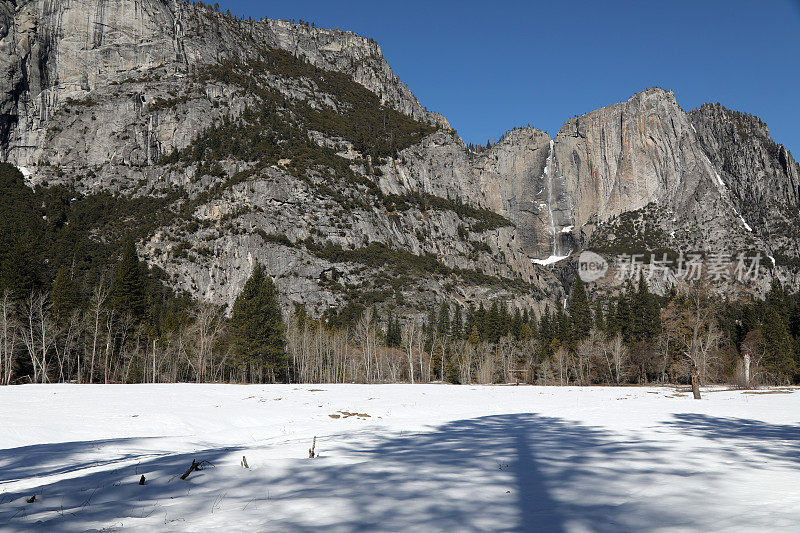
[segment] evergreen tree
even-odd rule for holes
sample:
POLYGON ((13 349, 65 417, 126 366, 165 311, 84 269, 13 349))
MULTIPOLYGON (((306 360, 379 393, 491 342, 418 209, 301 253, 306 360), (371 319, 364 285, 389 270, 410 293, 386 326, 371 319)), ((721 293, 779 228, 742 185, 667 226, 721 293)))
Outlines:
POLYGON ((529 322, 523 322, 520 328, 519 340, 524 341, 530 340, 532 337, 532 332, 531 327, 529 322))
POLYGON ((389 347, 396 347, 397 345, 395 340, 394 331, 394 317, 392 312, 390 311, 388 315, 386 329, 386 345, 389 347))
POLYGON ((629 298, 631 306, 630 311, 630 338, 635 342, 652 342, 660 331, 660 307, 657 299, 654 295, 650 293, 649 288, 643 274, 640 273, 637 289, 629 298))
POLYGON ((486 339, 487 337, 487 313, 483 305, 483 302, 481 302, 478 308, 475 312, 474 317, 474 323, 478 330, 481 340, 486 339))
POLYGON ((427 323, 426 321, 425 329, 428 336, 429 340, 437 333, 437 316, 435 308, 431 307, 428 312, 427 323))
POLYGON ((605 329, 605 334, 607 338, 613 338, 620 330, 618 318, 618 311, 617 307, 613 301, 609 301, 604 321, 605 329))
POLYGON ((393 339, 394 343, 393 346, 397 348, 401 347, 402 339, 402 328, 399 317, 395 317, 394 325, 393 330, 393 339))
POLYGON ((540 318, 539 325, 539 338, 544 341, 548 343, 553 338, 552 329, 552 323, 550 315, 550 309, 548 305, 542 314, 540 318))
POLYGON ((523 320, 522 315, 518 307, 517 309, 516 307, 513 319, 511 321, 509 333, 517 340, 519 340, 521 335, 521 329, 523 324, 523 320))
POLYGON ((466 319, 463 332, 463 335, 466 339, 472 333, 473 327, 477 326, 476 315, 476 310, 474 304, 470 303, 467 309, 466 319))
POLYGON ((262 369, 275 380, 284 377, 286 366, 286 359, 284 333, 285 329, 279 305, 277 292, 271 279, 260 264, 256 263, 253 272, 234 303, 230 324, 235 355, 239 363, 246 369, 252 381, 252 369, 259 369, 258 377, 263 378, 262 369))
POLYGON ((588 336, 592 326, 591 311, 589 303, 586 294, 584 284, 580 277, 576 277, 573 287, 572 298, 570 309, 570 314, 572 319, 574 340, 582 340, 588 336))
POLYGON ((499 308, 497 300, 495 300, 490 308, 486 322, 486 329, 484 337, 491 342, 497 342, 501 334, 501 327, 500 320, 501 320, 499 308))
POLYGON ((23 175, 13 164, 2 162, 0 166, 0 293, 7 289, 13 291, 18 297, 22 297, 41 287, 42 271, 42 242, 45 238, 45 224, 39 202, 34 190, 26 185, 23 175))
POLYGON ((468 338, 468 342, 474 345, 476 345, 480 343, 481 342, 481 338, 477 325, 473 325, 472 330, 468 338))
POLYGON ((601 301, 598 299, 596 303, 594 312, 593 317, 594 324, 598 331, 602 333, 605 333, 606 326, 605 325, 604 313, 601 301))
POLYGON ((455 308, 452 331, 451 333, 453 337, 458 339, 462 338, 464 329, 461 306, 457 305, 456 304, 455 308))
POLYGON ((295 317, 299 331, 303 331, 307 322, 308 322, 310 317, 306 311, 305 304, 299 304, 295 303, 295 317))
POLYGON ((121 259, 117 266, 113 284, 112 303, 114 308, 121 314, 129 313, 134 319, 139 320, 143 319, 147 310, 147 301, 144 275, 140 264, 135 245, 133 239, 128 239, 124 246, 121 259))
POLYGON ((74 310, 78 308, 80 304, 80 298, 77 283, 73 280, 69 268, 63 265, 58 270, 51 291, 51 298, 53 311, 56 319, 59 323, 63 323, 69 320, 74 310))
POLYGON ((768 305, 763 321, 762 331, 765 350, 763 365, 766 371, 779 379, 789 380, 797 373, 797 364, 794 358, 794 344, 790 336, 785 319, 773 306, 768 305))
POLYGON ((570 316, 564 311, 563 307, 559 306, 555 318, 555 338, 562 344, 568 345, 572 343, 573 338, 572 333, 572 324, 570 316))
POLYGON ((502 302, 499 307, 499 315, 497 337, 499 341, 499 338, 509 335, 511 324, 511 317, 509 313, 508 306, 507 302, 502 302))
POLYGON ((633 329, 631 326, 631 308, 629 302, 629 296, 630 292, 626 291, 620 295, 617 305, 616 314, 616 319, 618 331, 622 334, 623 340, 629 345, 633 343, 633 329))
POLYGON ((442 302, 439 313, 437 330, 440 337, 444 338, 450 335, 450 315, 449 306, 446 302, 442 302))

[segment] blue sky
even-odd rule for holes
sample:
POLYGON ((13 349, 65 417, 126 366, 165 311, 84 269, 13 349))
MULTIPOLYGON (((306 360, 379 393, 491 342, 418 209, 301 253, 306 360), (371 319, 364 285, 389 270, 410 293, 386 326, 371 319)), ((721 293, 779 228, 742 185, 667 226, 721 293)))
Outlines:
POLYGON ((485 143, 513 127, 530 124, 554 135, 566 119, 627 98, 646 87, 659 86, 675 91, 679 104, 687 111, 709 101, 760 116, 768 125, 774 139, 800 155, 800 0, 616 0, 527 2, 523 1, 371 1, 293 0, 287 1, 221 0, 220 7, 245 16, 310 20, 321 26, 348 29, 377 40, 392 68, 427 108, 441 112, 468 142, 485 143))

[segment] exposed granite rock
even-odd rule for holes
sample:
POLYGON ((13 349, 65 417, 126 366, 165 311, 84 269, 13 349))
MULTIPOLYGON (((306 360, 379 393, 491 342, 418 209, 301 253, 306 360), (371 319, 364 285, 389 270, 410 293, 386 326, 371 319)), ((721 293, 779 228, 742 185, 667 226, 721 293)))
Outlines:
POLYGON ((170 0, 72 0, 68 2, 0 1, 0 157, 25 169, 31 184, 65 183, 84 193, 102 191, 135 196, 177 196, 172 208, 193 204, 190 218, 171 221, 143 240, 140 247, 150 263, 163 267, 175 285, 218 303, 232 303, 254 260, 264 261, 288 304, 304 303, 317 312, 345 303, 354 286, 378 294, 392 283, 374 284, 394 274, 389 267, 347 261, 331 262, 314 250, 326 242, 352 252, 375 243, 423 258, 434 258, 442 275, 412 275, 393 297, 412 313, 443 299, 465 303, 494 296, 520 307, 542 307, 546 298, 561 299, 564 293, 553 271, 568 272, 570 265, 547 268, 532 265, 530 259, 566 254, 593 245, 593 233, 607 236, 623 214, 635 212, 658 237, 652 247, 710 252, 757 250, 776 258, 776 275, 795 284, 800 263, 795 226, 800 183, 800 170, 788 150, 772 141, 765 125, 755 118, 708 105, 686 115, 670 92, 655 88, 566 122, 554 139, 534 128, 513 129, 491 148, 471 150, 449 127, 444 118, 423 108, 383 59, 378 44, 355 33, 271 20, 242 21, 200 5, 170 0), (302 175, 290 170, 291 157, 253 172, 255 161, 233 158, 217 161, 214 172, 200 171, 197 161, 163 163, 164 156, 190 146, 202 131, 259 103, 258 88, 293 105, 344 113, 347 106, 338 95, 324 92, 312 78, 264 72, 246 89, 223 76, 202 78, 203 70, 237 61, 261 61, 264 50, 283 49, 321 69, 342 73, 379 97, 382 104, 439 129, 390 158, 372 159, 338 136, 316 130, 307 133, 316 145, 332 149, 347 160, 359 183, 341 184, 329 170, 315 168, 302 175), (405 196, 421 192, 493 210, 514 224, 487 227, 454 209, 428 209, 416 205, 394 213, 380 203, 380 194, 405 196), (231 179, 240 172, 249 173, 245 182, 231 179))
POLYGON ((731 191, 741 212, 751 226, 760 227, 773 219, 776 211, 794 216, 800 199, 800 167, 785 147, 774 142, 765 123, 755 116, 730 110, 718 104, 706 104, 688 114, 704 150, 719 171, 722 180, 731 191))
MULTIPOLYGON (((90 94, 108 104, 106 89, 125 81, 141 80, 144 86, 141 94, 129 94, 131 99, 123 109, 123 117, 159 95, 162 84, 181 86, 188 72, 268 46, 284 48, 325 69, 344 72, 381 97, 384 103, 417 119, 450 128, 444 118, 423 108, 410 91, 392 72, 374 41, 350 32, 312 27, 267 19, 255 22, 235 19, 204 7, 173 0, 76 0, 68 2, 33 0, 17 4, 6 0, 0 9, 0 92, 4 95, 0 112, 0 156, 28 167, 51 155, 42 149, 46 133, 58 112, 68 99, 85 102, 90 94)), ((140 134, 147 146, 152 126, 148 123, 140 134)), ((126 119, 104 115, 98 119, 114 118, 117 126, 126 119)), ((219 100, 227 95, 208 95, 219 100)), ((156 136, 154 144, 164 140, 156 136)))
MULTIPOLYGON (((217 303, 232 304, 256 259, 264 263, 275 279, 287 307, 301 302, 317 313, 368 296, 378 303, 390 299, 412 314, 443 299, 461 303, 499 297, 516 307, 538 309, 551 291, 560 291, 553 277, 533 269, 513 225, 474 230, 474 224, 451 210, 413 208, 394 213, 369 203, 357 184, 336 184, 338 199, 331 197, 324 171, 317 169, 310 178, 285 170, 291 159, 258 172, 242 183, 226 185, 233 175, 253 168, 253 161, 220 160, 213 176, 200 173, 196 164, 161 164, 162 156, 187 147, 204 130, 228 117, 238 117, 262 98, 223 77, 200 79, 204 69, 231 60, 260 61, 264 50, 283 49, 319 68, 343 73, 377 95, 381 103, 425 123, 439 126, 442 135, 453 137, 444 118, 423 108, 383 59, 378 44, 355 33, 271 20, 249 21, 235 19, 201 5, 168 0, 76 0, 68 2, 0 2, 0 99, 0 157, 26 169, 31 184, 67 184, 84 193, 104 191, 134 196, 179 196, 171 210, 187 203, 197 204, 188 220, 181 215, 143 240, 140 249, 149 263, 163 267, 175 286, 217 303), (333 262, 315 255, 314 248, 327 243, 355 252, 377 243, 438 269, 439 274, 411 271, 401 284, 389 282, 397 274, 390 265, 366 265, 355 261, 333 262), (353 202, 347 209, 336 202, 353 202)), ((259 81, 292 104, 340 110, 339 95, 321 92, 315 82, 302 76, 283 76, 265 72, 259 81)), ((313 131, 309 134, 318 145, 333 148, 353 163, 352 169, 368 181, 373 164, 344 140, 313 131)), ((492 190, 497 205, 503 205, 504 191, 492 190)), ((434 185, 423 190, 444 190, 434 185)))
POLYGON ((394 193, 422 190, 439 196, 464 199, 503 215, 516 225, 523 249, 528 256, 548 256, 550 249, 549 223, 547 209, 546 189, 542 175, 549 149, 550 138, 545 132, 532 128, 520 128, 508 132, 491 148, 471 151, 461 139, 451 131, 441 131, 426 138, 422 143, 404 150, 397 159, 382 167, 381 186, 384 191, 394 193))

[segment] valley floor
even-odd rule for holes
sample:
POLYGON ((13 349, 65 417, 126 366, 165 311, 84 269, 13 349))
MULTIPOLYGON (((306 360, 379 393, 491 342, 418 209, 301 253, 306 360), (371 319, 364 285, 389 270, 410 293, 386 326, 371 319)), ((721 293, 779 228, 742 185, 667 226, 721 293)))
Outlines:
POLYGON ((77 385, 0 387, 0 530, 93 531, 302 531, 323 528, 327 531, 653 531, 798 531, 800 521, 800 390, 751 391, 705 390, 701 401, 672 387, 607 388, 417 385, 283 385, 261 386, 166 384, 125 386, 77 385), (180 480, 193 459, 213 464, 180 480), (315 435, 318 459, 307 458, 315 435), (250 468, 239 465, 245 455, 250 468))

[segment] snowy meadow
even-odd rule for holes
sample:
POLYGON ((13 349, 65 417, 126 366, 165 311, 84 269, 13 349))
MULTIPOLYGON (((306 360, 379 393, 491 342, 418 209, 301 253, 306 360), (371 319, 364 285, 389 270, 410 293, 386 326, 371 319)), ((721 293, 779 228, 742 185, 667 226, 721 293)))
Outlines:
POLYGON ((741 390, 704 389, 702 401, 693 400, 690 392, 672 387, 573 387, 401 385, 33 385, 0 388, 0 530, 85 531, 343 531, 569 531, 580 532, 665 531, 796 531, 800 530, 800 395, 799 389, 741 390), (203 464, 181 480, 194 460, 203 464))

